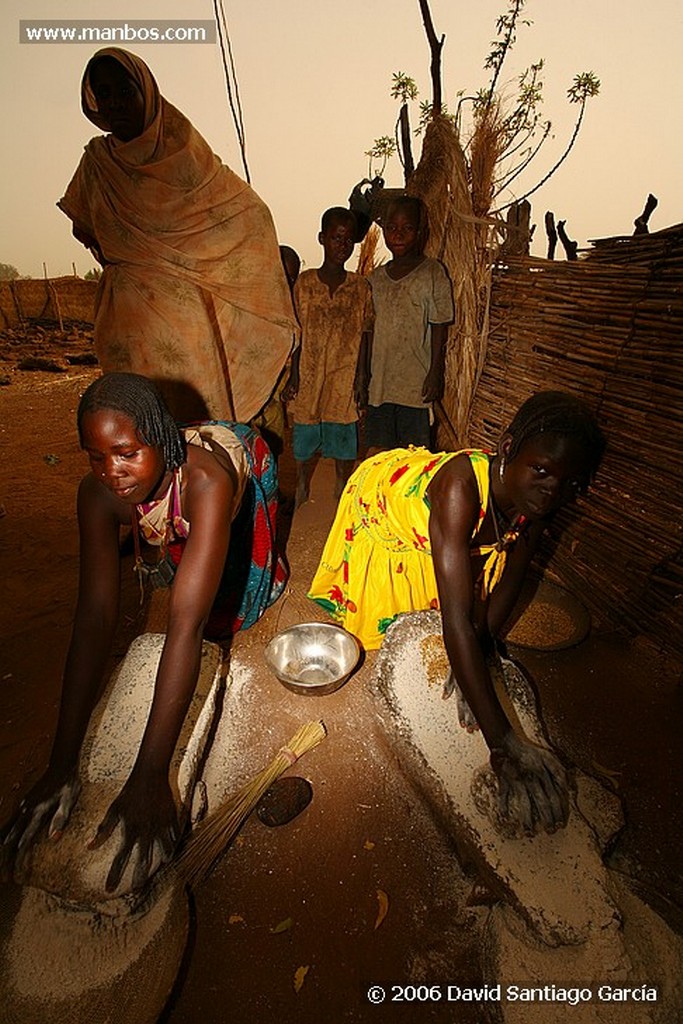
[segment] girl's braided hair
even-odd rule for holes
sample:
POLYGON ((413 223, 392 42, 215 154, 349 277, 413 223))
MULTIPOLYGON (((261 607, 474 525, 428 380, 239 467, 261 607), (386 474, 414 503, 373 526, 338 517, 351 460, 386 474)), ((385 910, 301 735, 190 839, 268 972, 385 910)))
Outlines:
POLYGON ((167 468, 173 470, 181 466, 186 460, 186 446, 178 426, 172 417, 156 385, 146 377, 131 373, 107 373, 92 383, 82 395, 77 412, 77 424, 80 443, 83 447, 82 422, 85 414, 104 409, 116 410, 126 415, 133 422, 137 435, 144 444, 159 447, 163 455, 167 468))
POLYGON ((606 440, 590 407, 579 397, 560 391, 543 391, 537 393, 522 404, 506 432, 512 439, 508 455, 509 459, 513 459, 526 441, 541 434, 549 434, 576 439, 583 451, 588 478, 587 483, 594 478, 605 450, 606 440))

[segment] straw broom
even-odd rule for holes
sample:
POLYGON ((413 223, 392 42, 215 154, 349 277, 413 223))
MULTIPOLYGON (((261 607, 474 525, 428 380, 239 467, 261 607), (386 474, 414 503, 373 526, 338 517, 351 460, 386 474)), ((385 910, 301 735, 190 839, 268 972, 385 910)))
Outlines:
POLYGON ((197 827, 175 864, 175 871, 182 881, 193 888, 206 879, 214 866, 269 787, 277 779, 302 756, 321 742, 327 734, 323 721, 314 721, 301 726, 286 746, 281 747, 272 761, 237 792, 212 815, 197 827))

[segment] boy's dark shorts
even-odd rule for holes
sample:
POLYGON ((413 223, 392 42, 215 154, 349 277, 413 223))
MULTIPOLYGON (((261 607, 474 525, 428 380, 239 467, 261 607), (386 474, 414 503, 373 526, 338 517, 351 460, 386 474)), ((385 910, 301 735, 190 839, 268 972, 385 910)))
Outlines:
POLYGON ((346 424, 327 422, 314 424, 294 424, 292 431, 292 445, 295 461, 307 462, 317 452, 321 452, 323 457, 347 461, 355 460, 358 448, 357 422, 346 424))
POLYGON ((379 406, 368 406, 365 422, 365 444, 369 448, 391 449, 410 445, 430 447, 430 425, 428 408, 415 408, 392 403, 384 403, 379 406))

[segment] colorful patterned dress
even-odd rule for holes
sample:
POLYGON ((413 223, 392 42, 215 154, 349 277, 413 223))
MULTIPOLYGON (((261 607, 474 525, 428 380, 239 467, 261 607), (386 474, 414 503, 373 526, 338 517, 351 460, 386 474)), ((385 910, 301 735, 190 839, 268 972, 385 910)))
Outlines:
MULTIPOLYGON (((472 536, 474 540, 486 516, 489 502, 489 454, 479 450, 434 454, 422 447, 381 452, 362 463, 351 477, 343 494, 308 596, 326 610, 336 621, 359 639, 366 649, 379 648, 388 627, 401 612, 440 608, 430 543, 429 527, 430 505, 426 492, 431 481, 442 466, 458 454, 467 454, 478 485, 480 505, 479 517, 472 536)), ((482 575, 482 587, 489 594, 500 578, 505 560, 505 550, 517 537, 524 524, 520 520, 515 531, 505 535, 501 544, 473 546, 470 553, 487 556, 482 575)))
MULTIPOLYGON (((226 639, 239 630, 249 628, 280 595, 287 580, 287 569, 274 544, 278 486, 275 461, 267 445, 257 433, 242 424, 212 421, 183 428, 186 442, 208 449, 236 480, 236 493, 231 518, 231 540, 223 574, 204 634, 211 639, 226 639)), ((183 466, 175 471, 166 494, 158 500, 136 506, 138 528, 146 543, 160 548, 162 557, 167 556, 177 566, 181 559, 191 525, 182 515, 183 466)))

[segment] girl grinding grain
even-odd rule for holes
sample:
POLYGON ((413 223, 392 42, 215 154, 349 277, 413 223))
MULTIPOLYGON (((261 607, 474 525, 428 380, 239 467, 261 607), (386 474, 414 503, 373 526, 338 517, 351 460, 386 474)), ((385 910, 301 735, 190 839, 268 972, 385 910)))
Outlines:
POLYGON ((203 637, 224 638, 253 624, 279 595, 285 583, 285 570, 273 546, 277 483, 272 456, 260 436, 241 424, 205 421, 182 429, 175 423, 153 383, 134 374, 107 374, 88 387, 78 408, 78 436, 92 468, 79 485, 80 574, 77 608, 65 669, 59 718, 48 769, 21 805, 4 838, 4 865, 22 855, 43 828, 58 839, 79 796, 78 757, 108 658, 117 620, 120 582, 119 530, 122 525, 133 526, 137 571, 156 585, 171 585, 167 633, 156 678, 152 706, 132 773, 98 828, 92 847, 100 846, 121 824, 122 839, 107 876, 106 889, 116 890, 130 857, 134 857, 133 888, 138 889, 173 853, 182 832, 168 778, 170 762, 198 679, 203 637), (140 556, 140 538, 159 549, 159 561, 148 565, 140 556))
POLYGON ((549 831, 566 823, 568 808, 566 782, 561 765, 549 751, 539 748, 515 732, 497 696, 492 677, 496 656, 495 641, 511 613, 544 529, 556 512, 588 488, 603 455, 605 440, 591 411, 582 401, 561 391, 540 392, 524 403, 503 435, 496 454, 478 450, 433 454, 424 448, 389 450, 367 459, 353 474, 344 493, 309 594, 368 648, 379 648, 387 628, 399 613, 433 608, 441 611, 444 641, 452 672, 444 696, 458 687, 459 717, 464 728, 480 727, 490 750, 504 813, 516 808, 523 826, 531 831, 537 824, 549 831))

